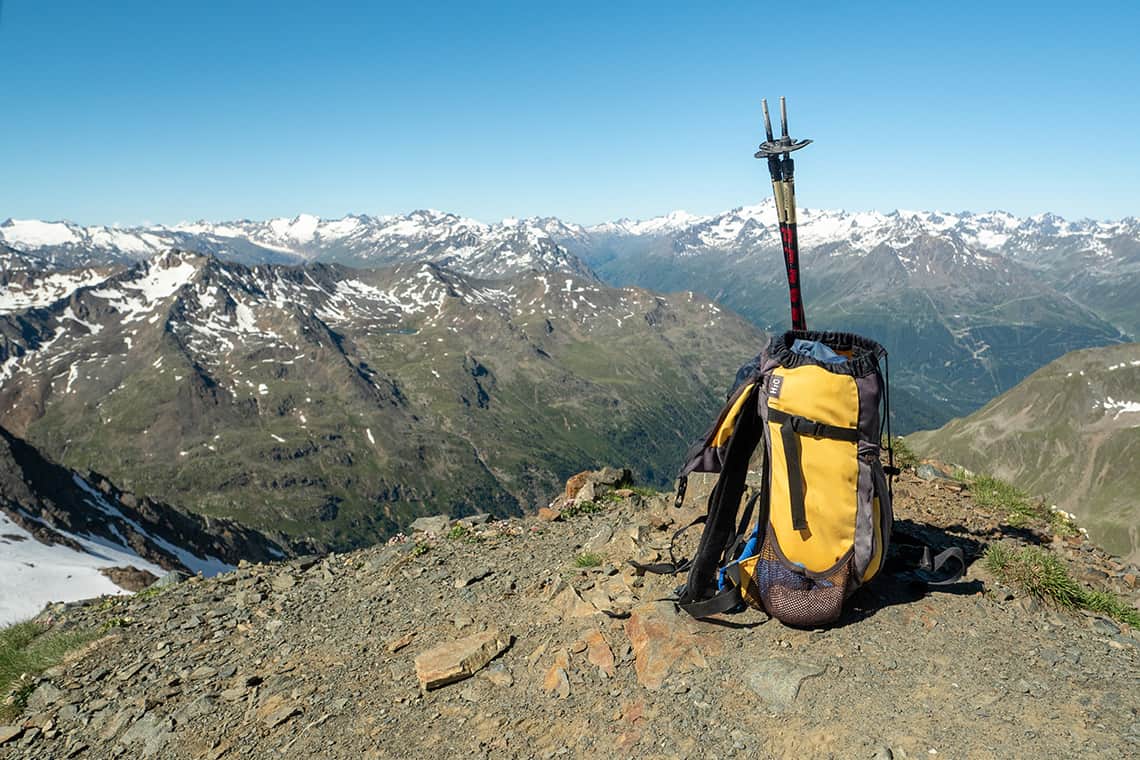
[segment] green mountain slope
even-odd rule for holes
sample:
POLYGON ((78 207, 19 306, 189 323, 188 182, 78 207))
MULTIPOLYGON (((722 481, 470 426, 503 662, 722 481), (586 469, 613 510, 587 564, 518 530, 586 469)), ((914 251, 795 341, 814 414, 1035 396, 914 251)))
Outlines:
POLYGON ((1140 415, 1140 343, 1072 352, 1046 366, 972 415, 951 422, 938 430, 912 434, 907 440, 916 451, 1006 479, 1076 515, 1093 539, 1113 552, 1134 561, 1140 558, 1140 415))
POLYGON ((69 467, 97 469, 130 489, 203 514, 221 516, 342 547, 372 542, 405 527, 414 516, 439 512, 517 514, 547 502, 570 473, 611 461, 629 462, 643 482, 663 483, 672 476, 686 447, 714 415, 738 366, 760 350, 765 339, 755 328, 703 298, 606 287, 587 277, 535 273, 481 282, 428 263, 371 271, 325 265, 248 267, 181 252, 146 262, 45 307, 0 317, 0 421, 69 467))

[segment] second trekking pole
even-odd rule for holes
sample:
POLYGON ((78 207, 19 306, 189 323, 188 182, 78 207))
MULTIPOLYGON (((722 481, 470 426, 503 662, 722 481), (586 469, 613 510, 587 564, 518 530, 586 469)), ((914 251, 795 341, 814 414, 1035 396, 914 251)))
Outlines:
POLYGON ((781 139, 774 139, 766 98, 762 100, 762 106, 767 140, 760 146, 755 158, 767 158, 774 194, 789 291, 793 330, 806 330, 806 316, 803 304, 800 273, 794 183, 794 162, 790 156, 791 152, 809 145, 812 140, 792 140, 789 136, 785 97, 780 97, 781 121, 781 139))

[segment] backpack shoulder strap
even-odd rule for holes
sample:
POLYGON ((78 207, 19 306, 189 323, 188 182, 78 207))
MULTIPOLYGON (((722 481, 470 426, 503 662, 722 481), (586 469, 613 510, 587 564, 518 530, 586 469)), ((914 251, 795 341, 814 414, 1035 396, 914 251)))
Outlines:
POLYGON ((718 594, 716 586, 717 571, 727 559, 727 555, 738 539, 736 515, 744 492, 749 460, 762 437, 763 430, 756 403, 759 384, 755 384, 750 389, 726 448, 724 462, 719 479, 710 497, 705 530, 691 564, 685 586, 679 592, 679 607, 695 617, 703 617, 730 609, 740 603, 739 591, 735 587, 718 594))

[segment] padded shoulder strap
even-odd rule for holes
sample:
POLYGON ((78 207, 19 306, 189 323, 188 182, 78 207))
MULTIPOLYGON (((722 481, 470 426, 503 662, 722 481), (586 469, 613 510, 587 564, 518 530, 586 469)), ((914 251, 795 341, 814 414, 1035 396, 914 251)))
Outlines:
POLYGON ((737 536, 736 516, 744 491, 749 461, 762 436, 762 427, 756 406, 757 385, 753 385, 737 421, 734 431, 727 445, 724 464, 720 476, 710 498, 707 523, 698 548, 692 560, 686 584, 679 594, 679 606, 696 617, 703 617, 723 610, 709 611, 710 606, 701 603, 710 602, 716 595, 716 573, 726 559, 726 553, 735 543, 737 536))

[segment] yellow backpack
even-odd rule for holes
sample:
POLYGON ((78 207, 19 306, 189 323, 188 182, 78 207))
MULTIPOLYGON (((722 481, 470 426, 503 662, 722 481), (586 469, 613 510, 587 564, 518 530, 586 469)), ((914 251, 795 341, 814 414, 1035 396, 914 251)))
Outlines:
MULTIPOLYGON (((688 451, 678 490, 678 505, 683 497, 686 478, 692 472, 720 473, 705 515, 694 522, 706 524, 692 561, 641 568, 655 572, 688 572, 686 584, 678 590, 678 606, 698 618, 751 605, 790 625, 813 626, 837 620, 848 595, 877 575, 885 563, 893 522, 890 479, 899 472, 892 465, 885 469, 880 462, 881 425, 889 423, 889 393, 880 365, 887 353, 877 342, 849 333, 792 330, 774 338, 765 351, 738 374, 737 383, 714 426, 688 451), (762 484, 737 521, 750 459, 763 441, 762 484)), ((951 557, 965 567, 960 548, 924 561, 936 571, 951 557)))

